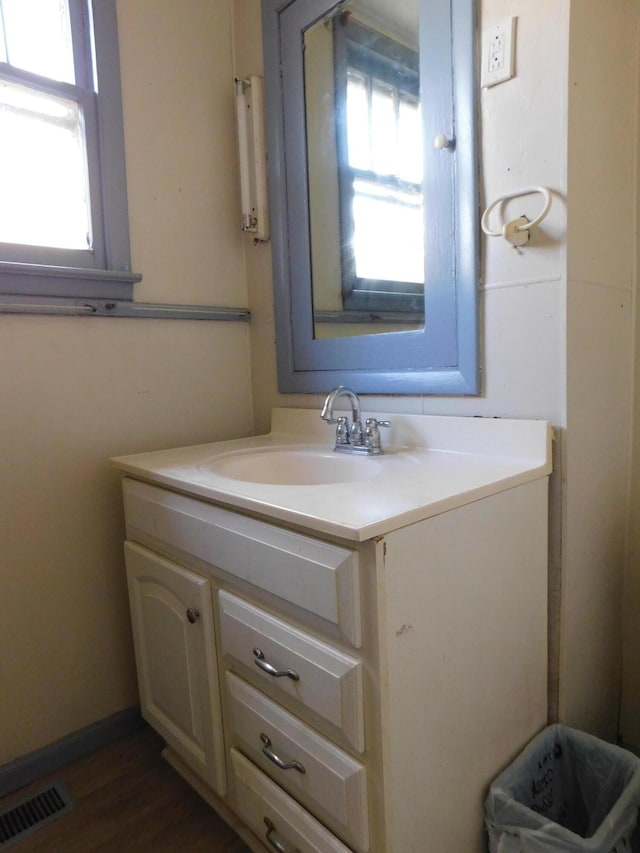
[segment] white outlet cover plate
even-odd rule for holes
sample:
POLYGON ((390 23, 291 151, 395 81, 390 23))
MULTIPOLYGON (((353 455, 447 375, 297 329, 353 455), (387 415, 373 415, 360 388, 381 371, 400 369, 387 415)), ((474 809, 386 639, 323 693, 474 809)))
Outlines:
POLYGON ((516 17, 510 17, 499 22, 483 31, 482 48, 481 87, 487 88, 508 80, 514 77, 515 55, 516 17), (498 50, 499 56, 496 57, 496 46, 500 42, 498 50))

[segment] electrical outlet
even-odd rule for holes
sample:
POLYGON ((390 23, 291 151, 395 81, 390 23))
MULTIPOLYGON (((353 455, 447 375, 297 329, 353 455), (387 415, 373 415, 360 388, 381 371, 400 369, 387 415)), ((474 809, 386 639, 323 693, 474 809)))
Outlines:
POLYGON ((483 31, 481 82, 482 87, 487 88, 510 79, 514 76, 515 40, 515 31, 516 17, 510 17, 483 31))
POLYGON ((488 65, 489 71, 493 73, 501 71, 504 67, 505 61, 505 36, 504 32, 496 32, 490 42, 489 47, 489 52, 488 65))

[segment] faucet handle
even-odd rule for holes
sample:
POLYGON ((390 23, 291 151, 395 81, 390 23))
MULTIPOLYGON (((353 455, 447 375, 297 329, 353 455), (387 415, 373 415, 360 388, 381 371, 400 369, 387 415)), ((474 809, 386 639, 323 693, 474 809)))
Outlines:
POLYGON ((386 421, 378 420, 375 418, 367 418, 365 426, 364 441, 365 445, 375 451, 381 452, 381 445, 379 427, 391 427, 391 421, 386 421))
POLYGON ((350 444, 350 437, 347 417, 341 416, 337 418, 336 436, 335 441, 336 445, 346 445, 350 444))

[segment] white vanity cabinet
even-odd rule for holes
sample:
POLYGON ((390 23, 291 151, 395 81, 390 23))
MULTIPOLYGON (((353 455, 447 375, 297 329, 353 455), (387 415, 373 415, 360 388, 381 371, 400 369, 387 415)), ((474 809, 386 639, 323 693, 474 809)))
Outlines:
POLYGON ((253 850, 377 853, 480 853, 484 850, 483 801, 492 779, 546 723, 547 476, 539 476, 359 542, 235 509, 136 477, 130 466, 123 481, 128 542, 126 551, 142 711, 168 742, 168 758, 241 833, 253 850))

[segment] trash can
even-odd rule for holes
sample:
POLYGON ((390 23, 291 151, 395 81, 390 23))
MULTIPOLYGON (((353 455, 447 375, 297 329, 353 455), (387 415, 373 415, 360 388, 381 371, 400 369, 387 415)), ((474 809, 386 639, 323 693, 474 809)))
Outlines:
POLYGON ((542 731, 510 766, 499 775, 491 786, 486 802, 485 814, 491 853, 583 853, 626 853, 634 850, 633 839, 640 803, 640 760, 630 752, 582 732, 560 725, 553 725, 542 731))

